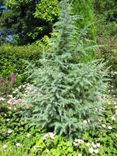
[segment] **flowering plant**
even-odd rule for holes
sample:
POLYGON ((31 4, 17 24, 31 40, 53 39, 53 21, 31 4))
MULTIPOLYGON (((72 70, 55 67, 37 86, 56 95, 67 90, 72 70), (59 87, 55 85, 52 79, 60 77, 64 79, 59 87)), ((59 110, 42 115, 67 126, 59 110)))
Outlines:
POLYGON ((16 83, 16 76, 13 72, 12 75, 11 73, 7 79, 4 79, 2 76, 0 79, 0 96, 5 96, 5 97, 10 93, 12 92, 14 84, 16 83))

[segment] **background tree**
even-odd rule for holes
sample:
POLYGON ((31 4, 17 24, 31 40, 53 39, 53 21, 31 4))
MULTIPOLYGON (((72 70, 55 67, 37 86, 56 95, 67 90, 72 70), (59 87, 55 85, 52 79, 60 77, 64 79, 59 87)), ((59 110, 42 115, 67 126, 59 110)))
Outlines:
POLYGON ((44 0, 40 1, 41 0, 23 0, 25 1, 19 0, 8 0, 7 2, 6 0, 5 6, 7 7, 7 11, 3 13, 3 14, 0 19, 0 26, 2 29, 1 31, 5 30, 3 29, 8 29, 12 30, 12 35, 15 35, 15 37, 18 42, 18 44, 24 44, 31 43, 38 39, 40 39, 45 35, 49 35, 52 30, 52 25, 57 19, 59 10, 58 7, 58 1, 56 0, 52 1, 54 0, 49 1, 49 5, 51 10, 52 10, 51 7, 56 9, 51 13, 53 14, 49 14, 50 10, 48 8, 48 2, 44 0), (41 17, 40 14, 44 14, 47 15, 45 19, 42 15, 41 17), (40 13, 38 16, 38 12, 40 13), (51 21, 49 20, 51 17, 51 21), (42 7, 43 9, 40 8, 42 7), (48 17, 49 15, 49 19, 48 17))

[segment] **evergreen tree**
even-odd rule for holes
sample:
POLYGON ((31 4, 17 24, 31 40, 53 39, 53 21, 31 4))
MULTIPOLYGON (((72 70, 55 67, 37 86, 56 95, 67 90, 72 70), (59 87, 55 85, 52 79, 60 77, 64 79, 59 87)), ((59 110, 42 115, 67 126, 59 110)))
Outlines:
POLYGON ((85 62, 83 62, 83 57, 85 58, 88 48, 85 43, 79 32, 76 28, 75 23, 78 17, 71 15, 71 6, 67 0, 62 0, 61 4, 62 8, 61 16, 55 26, 54 34, 58 34, 56 38, 52 38, 50 51, 55 52, 48 55, 44 55, 40 61, 41 67, 33 69, 32 74, 30 77, 34 86, 29 94, 27 98, 28 102, 32 105, 31 122, 36 125, 49 131, 54 131, 55 133, 68 136, 69 138, 73 138, 79 136, 83 131, 92 127, 98 126, 100 123, 102 114, 99 110, 103 107, 104 101, 102 97, 105 95, 107 85, 106 81, 106 77, 107 71, 104 70, 104 64, 96 60, 85 62), (74 56, 78 55, 79 57, 78 61, 74 60, 74 56))

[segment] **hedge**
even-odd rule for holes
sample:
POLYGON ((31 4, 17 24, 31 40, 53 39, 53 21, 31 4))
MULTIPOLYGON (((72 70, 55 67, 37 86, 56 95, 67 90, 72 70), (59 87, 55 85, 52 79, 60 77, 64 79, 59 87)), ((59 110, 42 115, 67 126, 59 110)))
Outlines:
POLYGON ((20 83, 25 81, 26 77, 26 74, 24 77, 25 68, 27 67, 27 63, 24 61, 33 62, 33 64, 37 63, 37 60, 40 58, 43 51, 47 51, 47 47, 42 44, 37 45, 35 44, 32 45, 22 46, 6 45, 4 45, 0 47, 0 78, 4 78, 5 79, 12 73, 16 74, 17 76, 17 83, 20 83))

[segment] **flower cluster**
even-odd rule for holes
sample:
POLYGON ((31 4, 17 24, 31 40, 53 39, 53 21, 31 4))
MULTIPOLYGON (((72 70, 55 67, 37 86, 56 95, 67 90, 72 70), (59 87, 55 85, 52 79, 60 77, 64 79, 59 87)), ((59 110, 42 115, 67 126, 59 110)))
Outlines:
POLYGON ((47 133, 46 133, 43 138, 44 140, 51 139, 53 140, 55 136, 55 134, 51 132, 47 133))
POLYGON ((110 75, 111 73, 111 77, 113 77, 117 76, 117 71, 111 71, 110 75))
MULTIPOLYGON (((12 93, 12 94, 5 96, 0 96, 0 103, 6 103, 9 109, 13 109, 14 107, 16 110, 16 107, 24 105, 27 106, 25 98, 29 92, 31 92, 33 89, 33 85, 32 85, 28 83, 27 84, 21 85, 15 89, 12 93)), ((13 77, 10 77, 9 80, 13 82, 15 82, 15 77, 13 74, 13 77)), ((0 82, 2 82, 1 80, 0 82)))
MULTIPOLYGON (((84 146, 88 148, 88 152, 92 154, 98 154, 99 152, 99 148, 101 147, 100 143, 96 142, 98 143, 91 142, 90 144, 90 142, 86 142, 82 139, 75 139, 73 143, 74 146, 79 148, 79 147, 83 145, 84 146)), ((79 155, 81 155, 80 153, 79 155)))

